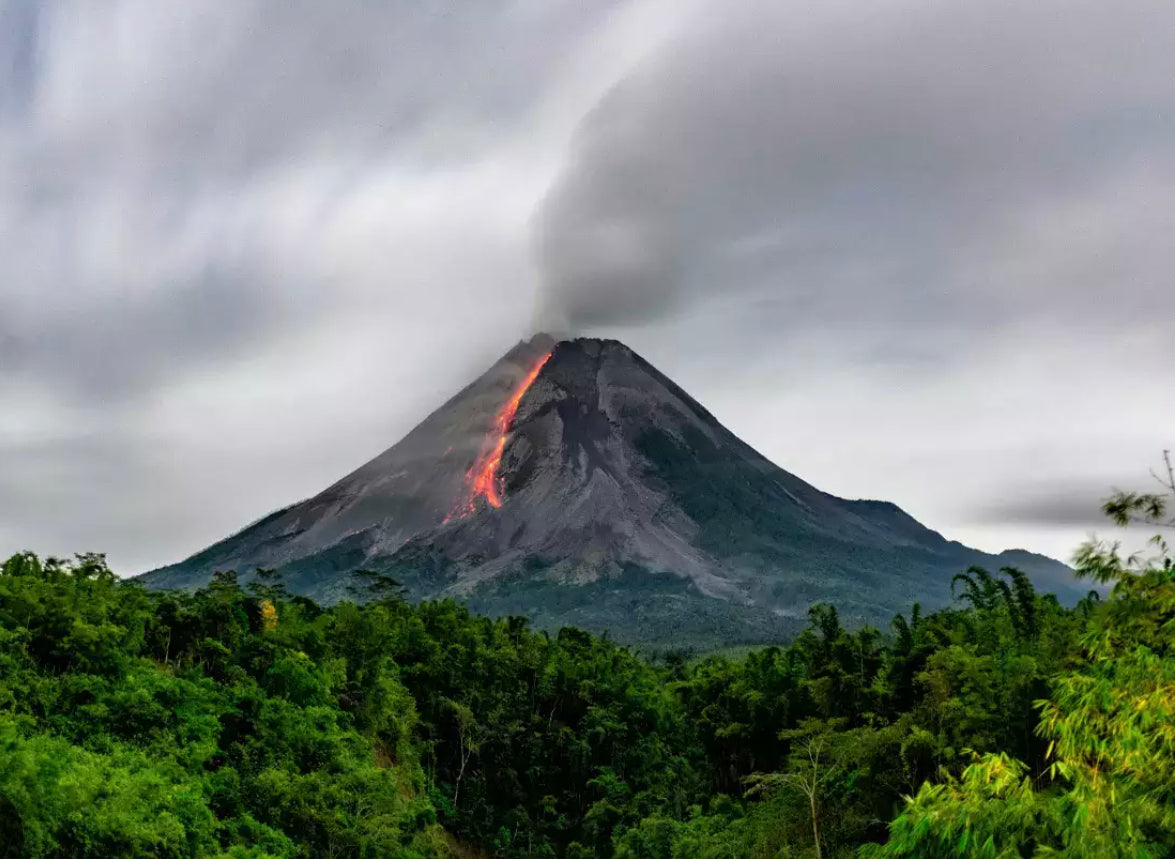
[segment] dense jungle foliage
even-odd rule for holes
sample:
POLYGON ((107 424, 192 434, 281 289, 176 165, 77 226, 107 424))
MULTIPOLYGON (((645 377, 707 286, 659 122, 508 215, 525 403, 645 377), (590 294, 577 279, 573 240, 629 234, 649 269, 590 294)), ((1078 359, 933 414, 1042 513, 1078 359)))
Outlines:
MULTIPOLYGON (((153 592, 115 577, 98 554, 64 561, 16 555, 0 569, 0 857, 615 857, 619 859, 738 859, 742 857, 1175 856, 1175 566, 1161 542, 1149 559, 1122 559, 1113 547, 1088 545, 1076 559, 1080 572, 1109 586, 1068 609, 1013 570, 970 570, 957 576, 958 606, 923 616, 916 606, 887 630, 843 628, 833 606, 814 606, 808 627, 793 643, 738 656, 640 655, 572 628, 547 636, 518 619, 486 620, 451 602, 407 605, 388 580, 373 576, 362 601, 325 608, 288 595, 269 577, 244 588, 224 574, 199 593, 153 592)), ((1113 517, 1169 525, 1164 496, 1119 496, 1106 506, 1113 517)))

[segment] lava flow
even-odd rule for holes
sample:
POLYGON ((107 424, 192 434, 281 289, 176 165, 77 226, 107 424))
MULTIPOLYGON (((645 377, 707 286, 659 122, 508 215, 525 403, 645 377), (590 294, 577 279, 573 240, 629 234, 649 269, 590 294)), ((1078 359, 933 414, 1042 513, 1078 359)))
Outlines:
POLYGON ((495 418, 494 429, 487 441, 493 441, 478 458, 466 475, 469 491, 467 498, 458 510, 446 517, 446 522, 469 515, 475 511, 477 499, 482 496, 491 507, 498 508, 502 505, 502 479, 497 475, 508 439, 509 432, 523 397, 532 386, 554 353, 547 353, 527 375, 495 418))

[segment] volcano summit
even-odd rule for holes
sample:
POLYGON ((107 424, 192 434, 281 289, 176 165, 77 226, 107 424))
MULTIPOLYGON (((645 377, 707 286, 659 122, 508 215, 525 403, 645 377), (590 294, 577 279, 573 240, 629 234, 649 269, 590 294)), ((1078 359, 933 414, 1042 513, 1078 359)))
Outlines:
POLYGON ((236 570, 245 582, 260 568, 275 569, 290 591, 330 603, 353 595, 359 570, 394 576, 412 599, 457 597, 484 614, 524 614, 546 629, 570 624, 636 643, 713 644, 777 640, 796 631, 812 602, 833 602, 846 619, 882 624, 917 600, 931 608, 949 600, 951 577, 971 565, 1020 567, 1041 586, 1067 599, 1077 593, 1068 567, 1050 559, 1020 551, 988 555, 947 540, 887 502, 847 500, 827 495, 771 463, 727 430, 695 400, 621 342, 585 338, 559 342, 542 335, 518 345, 394 446, 314 497, 281 510, 178 564, 148 573, 142 580, 153 587, 192 588, 206 584, 215 570, 236 570))

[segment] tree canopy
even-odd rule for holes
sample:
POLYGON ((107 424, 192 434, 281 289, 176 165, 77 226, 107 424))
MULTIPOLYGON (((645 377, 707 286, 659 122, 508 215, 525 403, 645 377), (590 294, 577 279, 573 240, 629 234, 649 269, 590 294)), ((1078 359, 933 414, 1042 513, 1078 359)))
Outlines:
MULTIPOLYGON (((619 859, 782 857, 1159 857, 1175 855, 1175 569, 1163 540, 1145 555, 1123 558, 1115 545, 1091 544, 1077 553, 1077 569, 1103 586, 1073 608, 1063 606, 1016 569, 960 571, 955 606, 927 614, 916 605, 885 629, 845 628, 834 606, 813 606, 807 627, 793 642, 735 654, 639 653, 570 627, 548 635, 519 618, 485 619, 450 601, 408 605, 388 578, 375 574, 357 600, 325 608, 286 593, 274 576, 260 575, 246 588, 224 573, 196 593, 154 592, 115 577, 100 554, 62 560, 21 553, 0 564, 0 857, 615 857, 619 859)), ((1167 527, 1173 487, 1164 495, 1116 495, 1105 507, 1114 519, 1167 527)))

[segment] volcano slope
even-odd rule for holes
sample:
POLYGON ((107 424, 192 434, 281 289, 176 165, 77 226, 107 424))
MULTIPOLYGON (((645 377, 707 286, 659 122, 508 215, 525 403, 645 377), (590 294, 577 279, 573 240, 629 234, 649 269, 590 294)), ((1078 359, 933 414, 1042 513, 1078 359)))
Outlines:
POLYGON ((206 585, 214 571, 235 571, 246 582, 261 568, 274 570, 289 590, 327 603, 363 595, 361 570, 396 578, 410 599, 456 597, 486 615, 525 614, 543 629, 577 626, 635 644, 708 646, 783 640, 803 625, 810 604, 831 601, 847 622, 883 624, 918 600, 929 609, 949 601, 951 577, 975 563, 993 570, 1015 564, 1043 588, 1067 600, 1081 594, 1067 566, 1020 550, 995 557, 947 540, 888 502, 841 499, 820 491, 778 467, 737 438, 679 387, 620 342, 591 339, 561 341, 542 335, 516 346, 484 374, 425 420, 396 445, 314 497, 276 512, 184 561, 142 576, 148 586, 187 589, 206 585))

